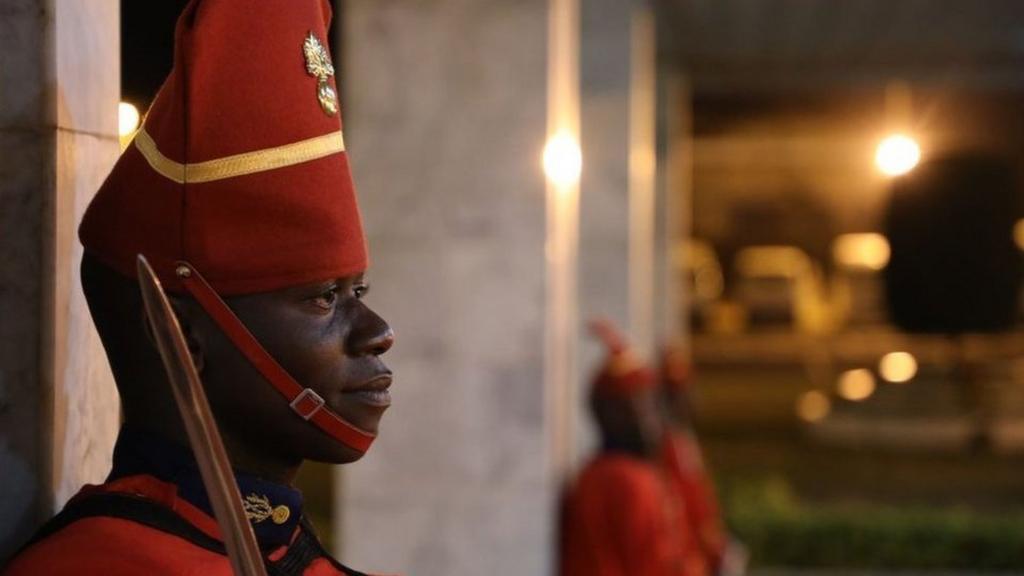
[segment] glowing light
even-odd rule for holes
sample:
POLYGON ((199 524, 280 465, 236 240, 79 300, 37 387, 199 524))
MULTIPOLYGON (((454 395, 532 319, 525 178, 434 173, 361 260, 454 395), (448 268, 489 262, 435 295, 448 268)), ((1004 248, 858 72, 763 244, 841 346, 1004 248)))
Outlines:
POLYGON ((843 398, 850 401, 863 401, 870 397, 876 390, 876 384, 875 379, 870 370, 864 369, 857 369, 847 371, 841 374, 838 380, 837 387, 838 394, 843 398))
POLYGON ((833 242, 833 257, 836 263, 843 267, 850 269, 859 269, 875 271, 881 270, 888 264, 891 252, 889 243, 885 236, 875 233, 842 234, 833 242))
POLYGON ((902 383, 910 381, 917 374, 918 368, 918 364, 914 356, 906 352, 892 352, 882 357, 879 366, 879 373, 885 380, 894 383, 902 383))
POLYGON ((579 182, 582 165, 582 157, 579 145, 573 137, 565 133, 552 136, 545 146, 543 154, 543 168, 548 179, 553 183, 560 186, 570 186, 579 182))
POLYGON ((1016 244, 1019 249, 1024 250, 1024 219, 1022 219, 1017 221, 1014 227, 1013 232, 1013 237, 1016 244))
POLYGON ((131 135, 135 132, 139 125, 140 119, 140 114, 137 108, 132 104, 125 102, 120 102, 118 106, 119 120, 119 136, 126 137, 131 135))
POLYGON ((826 418, 831 411, 831 402, 826 394, 816 390, 812 390, 801 395, 797 402, 796 411, 799 418, 810 423, 818 422, 826 418))
POLYGON ((908 173, 918 164, 921 154, 920 148, 916 141, 905 135, 897 134, 885 138, 877 147, 875 158, 876 166, 885 174, 891 176, 898 176, 908 173))

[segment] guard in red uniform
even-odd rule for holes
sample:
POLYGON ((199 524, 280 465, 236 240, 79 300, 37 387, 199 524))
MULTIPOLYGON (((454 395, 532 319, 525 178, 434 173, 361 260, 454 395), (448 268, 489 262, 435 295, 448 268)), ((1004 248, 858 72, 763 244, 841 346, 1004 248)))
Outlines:
POLYGON ((229 560, 159 357, 148 330, 135 273, 136 254, 145 254, 168 290, 232 462, 246 512, 271 575, 356 575, 328 555, 303 515, 302 495, 290 485, 304 459, 346 464, 360 458, 374 440, 382 414, 390 403, 391 374, 380 359, 394 341, 389 326, 363 303, 367 253, 346 153, 332 63, 326 43, 330 8, 325 0, 192 0, 177 23, 174 66, 139 131, 90 205, 79 231, 85 250, 82 268, 83 288, 121 394, 124 422, 114 453, 113 468, 105 484, 85 487, 4 569, 7 575, 231 575, 229 560))
POLYGON ((693 421, 691 397, 692 372, 683 352, 676 347, 669 347, 664 352, 662 366, 662 383, 668 418, 662 442, 662 461, 678 499, 684 503, 685 521, 692 536, 688 544, 688 555, 702 555, 712 575, 721 573, 726 544, 726 539, 714 485, 704 464, 701 449, 693 428, 693 421))
POLYGON ((704 576, 703 557, 686 555, 688 538, 682 505, 670 488, 657 458, 657 447, 661 432, 655 399, 656 379, 652 371, 642 365, 608 324, 596 324, 596 331, 608 347, 609 355, 593 384, 590 402, 601 433, 601 451, 585 467, 567 493, 563 510, 560 559, 562 576, 704 576))

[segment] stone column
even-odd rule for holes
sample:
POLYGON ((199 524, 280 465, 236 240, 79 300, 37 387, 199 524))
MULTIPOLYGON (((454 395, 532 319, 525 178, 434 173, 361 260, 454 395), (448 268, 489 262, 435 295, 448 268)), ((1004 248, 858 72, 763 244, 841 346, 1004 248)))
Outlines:
MULTIPOLYGON (((629 0, 583 0, 581 6, 581 143, 584 157, 580 205, 580 277, 581 319, 585 321, 596 316, 606 317, 626 332, 630 327, 630 174, 629 170, 630 136, 631 24, 633 2, 629 0)), ((581 364, 583 379, 588 379, 602 353, 601 348, 585 333, 581 364)))
POLYGON ((665 66, 658 72, 658 89, 657 117, 658 162, 655 261, 656 270, 655 329, 659 342, 674 341, 688 348, 690 342, 689 287, 684 280, 685 250, 686 242, 692 232, 692 172, 693 168, 692 101, 689 81, 685 75, 671 66, 665 66))
POLYGON ((83 483, 100 481, 109 469, 110 452, 119 417, 117 399, 108 368, 80 291, 78 271, 81 253, 75 232, 83 209, 118 156, 117 107, 119 92, 118 0, 6 0, 0 7, 0 319, 0 470, 0 558, 4 558, 83 483))
MULTIPOLYGON (((582 0, 581 67, 581 133, 584 161, 580 206, 581 313, 585 319, 595 316, 607 316, 632 337, 635 345, 645 356, 652 351, 655 334, 654 310, 656 211, 656 165, 655 128, 656 114, 654 29, 651 10, 647 3, 616 0, 582 0)), ((592 367, 600 348, 592 344, 585 349, 583 367, 592 367)))
MULTIPOLYGON (((656 181, 655 34, 650 6, 644 1, 614 0, 581 0, 581 139, 584 161, 580 197, 580 312, 583 323, 595 317, 607 317, 626 333, 642 356, 652 357, 658 333, 657 317, 663 295, 656 285, 663 245, 656 241, 660 229, 656 181)), ((578 388, 579 403, 583 405, 590 380, 605 351, 587 332, 584 325, 581 330, 580 378, 578 388)), ((587 411, 581 409, 579 453, 584 459, 594 446, 595 434, 587 411)))
POLYGON ((344 560, 361 569, 434 576, 454 574, 539 575, 550 573, 555 484, 547 459, 552 424, 545 419, 546 187, 540 159, 548 128, 548 2, 544 0, 351 0, 345 4, 341 87, 348 145, 371 249, 369 302, 394 325, 398 342, 386 358, 395 371, 394 405, 384 418, 381 437, 365 460, 344 468, 336 516, 343 524, 337 544, 344 560))

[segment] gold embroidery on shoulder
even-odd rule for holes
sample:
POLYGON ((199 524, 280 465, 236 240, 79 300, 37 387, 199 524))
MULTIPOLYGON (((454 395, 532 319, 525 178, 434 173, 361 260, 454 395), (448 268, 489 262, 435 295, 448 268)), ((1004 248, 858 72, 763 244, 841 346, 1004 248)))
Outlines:
POLYGON ((243 498, 243 507, 247 518, 254 523, 261 523, 272 516, 274 512, 267 497, 255 494, 249 494, 243 498))

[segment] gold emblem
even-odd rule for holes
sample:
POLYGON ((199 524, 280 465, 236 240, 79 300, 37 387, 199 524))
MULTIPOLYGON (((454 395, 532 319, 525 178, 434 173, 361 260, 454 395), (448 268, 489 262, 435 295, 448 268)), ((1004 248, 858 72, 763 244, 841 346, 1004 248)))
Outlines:
POLYGON ((283 504, 272 508, 268 497, 255 494, 250 494, 243 499, 243 508, 248 519, 252 522, 258 524, 270 518, 276 524, 280 525, 285 523, 289 518, 291 513, 289 508, 283 504))
POLYGON ((337 113, 338 109, 337 95, 329 80, 335 73, 329 53, 325 47, 313 32, 309 32, 303 46, 307 72, 311 76, 315 77, 319 81, 317 93, 319 102, 326 115, 332 116, 337 113))
POLYGON ((272 514, 272 521, 276 524, 280 525, 286 523, 290 516, 290 509, 286 506, 280 505, 275 507, 272 514))

